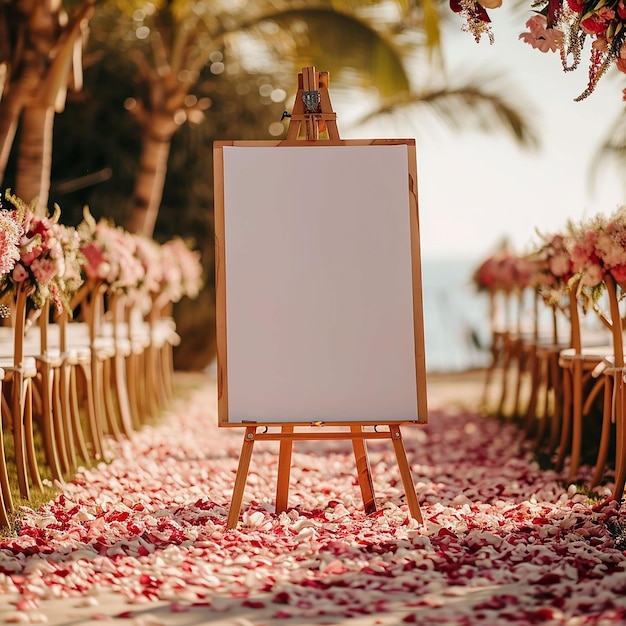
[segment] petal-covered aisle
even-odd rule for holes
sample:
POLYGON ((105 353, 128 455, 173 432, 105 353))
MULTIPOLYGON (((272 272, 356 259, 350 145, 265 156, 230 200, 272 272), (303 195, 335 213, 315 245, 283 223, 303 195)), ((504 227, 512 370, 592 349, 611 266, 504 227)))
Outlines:
MULTIPOLYGON (((626 624, 626 555, 613 538, 620 515, 615 503, 600 505, 562 483, 560 474, 540 469, 514 427, 471 412, 433 408, 428 427, 405 427, 405 441, 425 522, 422 527, 408 518, 394 453, 387 441, 368 444, 380 512, 364 517, 350 442, 297 442, 294 451, 289 513, 273 515, 278 447, 261 441, 255 446, 245 494, 243 522, 233 531, 225 528, 242 438, 242 429, 217 429, 215 383, 208 378, 155 426, 143 429, 130 443, 113 444, 115 460, 79 474, 48 507, 25 514, 20 534, 0 542, 0 618, 9 623, 90 624, 94 622, 169 625, 370 624, 626 624)), ((609 484, 598 491, 603 498, 610 494, 609 484)))

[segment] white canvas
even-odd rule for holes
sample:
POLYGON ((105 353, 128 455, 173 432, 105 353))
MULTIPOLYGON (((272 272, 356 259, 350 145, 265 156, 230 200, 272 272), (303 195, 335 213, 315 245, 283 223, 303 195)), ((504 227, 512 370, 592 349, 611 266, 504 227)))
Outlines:
POLYGON ((270 147, 224 146, 224 222, 228 420, 231 424, 252 421, 265 423, 332 422, 378 422, 418 420, 408 182, 408 157, 406 145, 362 146, 270 147))

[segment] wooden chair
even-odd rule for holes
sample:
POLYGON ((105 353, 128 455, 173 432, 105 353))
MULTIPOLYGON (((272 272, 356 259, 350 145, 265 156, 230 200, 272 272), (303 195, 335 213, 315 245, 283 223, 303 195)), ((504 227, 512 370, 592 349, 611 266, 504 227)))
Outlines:
POLYGON ((26 287, 18 287, 15 311, 16 323, 14 328, 15 338, 13 349, 16 364, 22 359, 31 364, 35 362, 35 374, 29 377, 30 383, 30 406, 24 408, 30 411, 33 424, 33 434, 37 426, 50 475, 53 480, 62 482, 73 466, 72 452, 68 447, 68 433, 69 425, 66 413, 62 410, 60 379, 62 360, 59 350, 49 340, 49 318, 50 304, 47 300, 40 309, 28 308, 29 298, 25 295, 23 329, 20 331, 22 310, 21 300, 27 292, 26 287))
MULTIPOLYGON (((42 438, 46 460, 53 479, 60 482, 64 481, 64 475, 70 472, 71 466, 67 445, 67 434, 69 427, 67 416, 62 410, 60 399, 60 376, 63 360, 60 351, 49 342, 49 327, 50 303, 48 299, 41 309, 36 311, 35 316, 39 323, 39 332, 34 334, 32 340, 27 339, 24 348, 25 352, 34 358, 37 366, 37 374, 34 380, 34 412, 41 429, 42 438)), ((33 326, 32 331, 36 330, 33 326)))
POLYGON ((146 377, 148 352, 151 344, 149 328, 139 303, 131 299, 126 303, 125 318, 131 348, 127 360, 127 383, 130 406, 135 428, 141 428, 154 414, 151 391, 146 383, 146 377))
POLYGON ((180 337, 176 331, 176 325, 171 313, 172 303, 160 294, 152 294, 152 304, 146 314, 140 313, 135 306, 128 311, 128 325, 131 342, 136 347, 133 351, 134 362, 129 368, 129 376, 133 377, 129 384, 129 391, 139 414, 142 420, 153 417, 173 399, 173 349, 180 341, 180 337))
MULTIPOLYGON (((123 437, 111 402, 111 361, 115 355, 115 347, 113 341, 102 334, 100 329, 104 312, 104 297, 107 287, 101 282, 88 281, 86 290, 81 304, 84 326, 81 327, 81 341, 85 340, 85 327, 88 332, 88 344, 90 352, 90 368, 91 386, 93 391, 95 440, 99 442, 100 454, 104 455, 104 443, 105 425, 111 435, 119 440, 123 437)), ((76 338, 72 337, 69 347, 77 344, 76 338)), ((68 324, 67 329, 71 331, 73 324, 68 324)))
POLYGON ((602 371, 604 381, 603 390, 604 394, 602 428, 599 449, 591 484, 592 488, 599 484, 605 471, 609 448, 611 432, 614 426, 615 434, 615 480, 613 492, 613 499, 622 500, 626 479, 626 431, 625 427, 626 409, 626 386, 625 382, 626 374, 623 333, 623 318, 619 304, 619 288, 611 274, 606 274, 604 281, 608 297, 610 313, 610 318, 609 322, 613 344, 613 352, 604 359, 602 371))
POLYGON ((583 437, 583 419, 589 412, 592 402, 603 388, 603 380, 598 378, 598 369, 613 352, 611 336, 608 332, 594 333, 586 337, 582 334, 579 308, 580 304, 577 294, 578 284, 574 284, 569 295, 569 313, 571 329, 571 347, 560 351, 558 361, 563 373, 563 393, 561 437, 555 462, 555 466, 558 471, 562 469, 566 456, 570 453, 568 481, 576 481, 581 460, 583 437))
POLYGON ((173 303, 168 300, 164 302, 157 300, 151 309, 148 316, 148 323, 153 361, 152 365, 153 375, 159 390, 157 401, 160 406, 165 406, 173 399, 173 350, 180 342, 180 337, 176 331, 176 325, 172 313, 173 303))
MULTIPOLYGON (((12 434, 14 447, 14 458, 20 497, 29 500, 31 487, 43 488, 36 455, 33 415, 33 391, 34 381, 38 374, 37 363, 34 357, 25 354, 24 345, 26 322, 26 314, 29 290, 24 284, 20 284, 15 291, 12 305, 10 343, 3 342, 3 346, 0 365, 5 373, 2 388, 2 416, 7 418, 5 423, 12 434)), ((12 509, 12 503, 8 502, 9 508, 12 509)))
MULTIPOLYGON (((50 325, 48 331, 51 343, 57 346, 62 360, 59 377, 59 390, 61 410, 67 419, 66 445, 75 467, 79 457, 86 465, 103 458, 103 429, 101 423, 102 416, 96 413, 95 393, 92 376, 92 352, 89 327, 87 323, 74 320, 69 311, 64 310, 55 316, 55 323, 50 325)), ((70 311, 76 310, 86 296, 86 286, 73 296, 70 311)))
POLYGON ((535 344, 534 333, 534 323, 532 315, 528 315, 526 296, 530 293, 528 288, 521 288, 512 292, 504 293, 505 324, 498 332, 497 340, 500 346, 500 397, 496 413, 499 417, 508 418, 519 418, 524 412, 522 408, 523 398, 522 390, 529 371, 529 367, 535 344))
POLYGON ((489 303, 489 313, 491 337, 491 343, 490 347, 491 359, 486 372, 481 405, 487 413, 501 413, 507 394, 507 387, 508 374, 513 358, 512 352, 515 346, 515 333, 516 327, 513 320, 512 301, 512 296, 511 292, 498 289, 488 291, 489 303), (491 399, 494 382, 499 371, 499 382, 496 389, 497 402, 494 410, 491 399))
MULTIPOLYGON (((4 431, 4 421, 5 417, 3 408, 0 404, 0 498, 0 528, 7 528, 10 524, 9 512, 13 510, 13 502, 7 462, 5 452, 5 447, 3 431, 4 431)), ((0 369, 0 395, 2 392, 2 384, 4 380, 4 370, 0 369)))
POLYGON ((102 339, 108 339, 112 344, 114 353, 111 362, 110 376, 106 390, 107 406, 110 413, 110 420, 117 422, 116 429, 118 433, 127 437, 131 437, 134 430, 139 426, 138 417, 133 415, 128 386, 132 377, 127 374, 127 366, 133 351, 141 347, 137 342, 131 342, 130 333, 126 314, 127 300, 125 293, 109 291, 106 296, 108 315, 108 320, 101 323, 99 328, 94 329, 95 334, 102 339))
MULTIPOLYGON (((550 434, 546 450, 552 454, 559 444, 562 415, 563 383, 562 371, 559 366, 559 356, 561 351, 570 347, 570 342, 560 340, 563 333, 561 320, 566 317, 562 312, 560 303, 554 302, 546 304, 540 291, 537 291, 535 301, 535 327, 534 342, 529 347, 530 387, 524 425, 525 436, 534 438, 535 447, 539 449, 544 444, 548 423, 550 424, 550 434), (551 329, 544 333, 539 330, 539 302, 544 302, 550 313, 551 329)), ((571 330, 567 333, 571 336, 571 330)))

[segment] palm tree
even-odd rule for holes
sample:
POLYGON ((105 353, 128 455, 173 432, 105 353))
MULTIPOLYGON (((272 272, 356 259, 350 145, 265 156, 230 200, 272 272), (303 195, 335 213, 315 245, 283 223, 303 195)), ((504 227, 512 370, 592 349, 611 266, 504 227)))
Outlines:
MULTIPOLYGON (((623 172, 626 165, 626 107, 610 127, 608 133, 598 148, 596 158, 592 159, 591 171, 590 173, 592 180, 596 180, 602 170, 602 166, 608 162, 612 163, 619 171, 623 172)), ((624 189, 626 192, 626 182, 624 182, 624 189)))
POLYGON ((205 67, 217 75, 223 72, 235 76, 243 69, 247 74, 264 73, 272 76, 273 94, 294 90, 294 76, 304 66, 314 65, 330 72, 334 91, 361 90, 371 93, 376 89, 378 102, 388 111, 395 101, 398 105, 425 103, 434 110, 447 111, 448 119, 460 118, 466 106, 479 113, 476 122, 483 130, 506 129, 520 142, 533 143, 534 136, 527 122, 517 108, 503 98, 474 85, 450 93, 444 86, 433 90, 414 91, 405 61, 422 50, 422 67, 431 67, 435 76, 443 75, 439 56, 431 53, 438 47, 438 19, 430 0, 422 5, 420 30, 400 9, 409 5, 399 1, 394 12, 389 3, 373 2, 332 3, 321 0, 307 2, 295 9, 289 3, 278 0, 262 0, 242 4, 233 12, 232 3, 213 0, 180 0, 163 3, 154 11, 144 2, 112 2, 92 20, 95 45, 102 46, 107 32, 109 46, 114 44, 134 62, 137 72, 137 90, 127 103, 141 129, 141 151, 133 195, 126 226, 132 231, 152 236, 162 199, 172 138, 184 121, 200 121, 210 105, 210 96, 197 93, 198 82, 205 67), (423 50, 430 51, 430 59, 424 57, 423 50))
POLYGON ((46 207, 48 200, 54 114, 63 108, 71 70, 74 69, 73 86, 79 89, 81 81, 80 51, 82 45, 83 29, 93 10, 93 0, 84 0, 69 15, 60 2, 19 0, 0 4, 0 37, 2 41, 0 61, 5 79, 2 85, 2 98, 0 102, 0 179, 4 179, 4 174, 19 124, 21 132, 14 191, 21 197, 34 200, 46 207))

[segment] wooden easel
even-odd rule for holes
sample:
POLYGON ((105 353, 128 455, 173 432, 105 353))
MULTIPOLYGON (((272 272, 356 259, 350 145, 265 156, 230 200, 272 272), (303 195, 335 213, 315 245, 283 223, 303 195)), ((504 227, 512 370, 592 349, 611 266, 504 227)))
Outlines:
MULTIPOLYGON (((227 523, 227 528, 235 528, 239 517, 254 444, 257 441, 279 441, 278 475, 276 493, 276 513, 287 510, 293 442, 300 440, 352 440, 358 479, 366 515, 377 511, 370 465, 366 444, 367 439, 390 439, 393 445, 409 509, 410 515, 419 522, 423 521, 403 441, 399 423, 383 423, 366 428, 363 424, 335 424, 329 423, 305 425, 306 430, 300 433, 294 430, 301 425, 282 425, 279 432, 269 432, 270 424, 253 424, 246 427, 227 523)), ((298 88, 284 145, 302 145, 306 142, 315 143, 320 140, 320 134, 326 132, 329 140, 321 140, 324 145, 342 145, 336 123, 336 115, 332 109, 328 90, 329 72, 316 72, 314 67, 306 67, 298 76, 298 88), (301 133, 303 125, 306 132, 301 133), (305 138, 299 139, 302 133, 305 138)))

